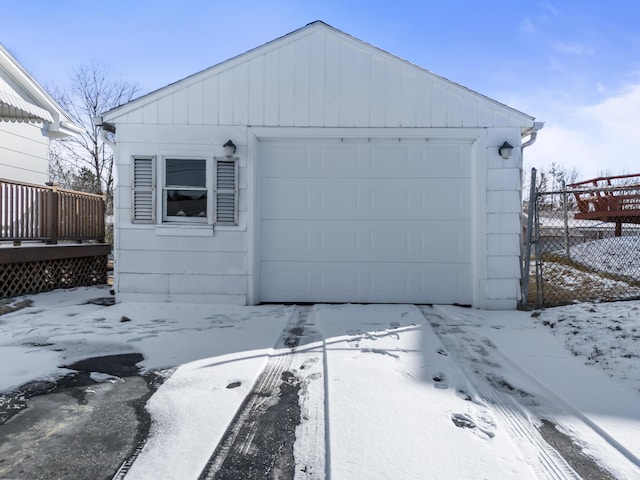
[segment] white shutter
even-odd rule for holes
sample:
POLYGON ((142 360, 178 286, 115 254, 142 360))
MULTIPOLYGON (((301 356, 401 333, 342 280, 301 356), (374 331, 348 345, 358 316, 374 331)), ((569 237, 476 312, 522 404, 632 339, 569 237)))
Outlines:
POLYGON ((144 158, 133 158, 133 192, 132 219, 133 223, 146 223, 150 224, 154 222, 154 157, 148 157, 144 158))
POLYGON ((237 225, 237 203, 238 195, 237 180, 238 172, 236 159, 220 158, 216 158, 216 223, 219 225, 237 225))

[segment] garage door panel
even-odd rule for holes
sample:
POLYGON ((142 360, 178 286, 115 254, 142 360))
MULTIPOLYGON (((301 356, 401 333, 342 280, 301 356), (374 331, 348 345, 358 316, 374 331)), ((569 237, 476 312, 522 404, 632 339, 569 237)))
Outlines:
POLYGON ((405 145, 393 140, 396 144, 378 144, 374 142, 367 142, 358 144, 337 140, 334 144, 326 145, 312 143, 308 145, 300 144, 277 144, 266 142, 260 146, 260 166, 269 165, 261 171, 261 177, 290 178, 315 178, 321 176, 327 176, 337 178, 387 178, 391 177, 412 178, 468 178, 472 175, 469 160, 470 145, 430 145, 426 141, 405 145))
POLYGON ((318 208, 327 218, 335 218, 336 213, 348 211, 353 212, 358 211, 360 203, 359 199, 360 195, 360 189, 351 187, 347 185, 324 186, 318 187, 319 204, 318 208))
POLYGON ((470 220, 470 190, 468 181, 457 179, 360 179, 355 184, 353 179, 338 179, 330 181, 321 178, 301 179, 268 178, 262 180, 261 185, 261 195, 261 215, 263 219, 287 219, 394 220, 446 220, 450 219, 463 220, 470 220))
POLYGON ((464 265, 436 264, 430 265, 426 271, 423 264, 396 265, 392 264, 361 264, 353 262, 323 262, 319 264, 312 262, 264 262, 260 274, 261 293, 263 301, 282 302, 306 302, 399 303, 471 303, 471 293, 468 284, 468 268, 464 265), (372 291, 377 292, 372 299, 372 291))
POLYGON ((276 220, 262 222, 260 236, 260 258, 265 261, 322 261, 328 259, 339 261, 382 262, 470 262, 470 237, 467 224, 463 222, 431 222, 427 225, 423 222, 357 222, 323 221, 316 222, 276 220))
POLYGON ((354 172, 358 171, 360 167, 361 149, 358 145, 340 144, 339 145, 319 146, 319 163, 315 169, 312 165, 311 170, 318 172, 325 172, 336 168, 350 172, 354 172))

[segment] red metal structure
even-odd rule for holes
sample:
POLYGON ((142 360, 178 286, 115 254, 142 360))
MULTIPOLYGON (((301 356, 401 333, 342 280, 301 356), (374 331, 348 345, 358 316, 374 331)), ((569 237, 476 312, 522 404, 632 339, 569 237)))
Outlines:
POLYGON ((640 224, 640 174, 602 177, 566 185, 579 191, 574 192, 579 212, 575 214, 575 219, 584 219, 615 223, 615 236, 622 236, 622 223, 640 224))

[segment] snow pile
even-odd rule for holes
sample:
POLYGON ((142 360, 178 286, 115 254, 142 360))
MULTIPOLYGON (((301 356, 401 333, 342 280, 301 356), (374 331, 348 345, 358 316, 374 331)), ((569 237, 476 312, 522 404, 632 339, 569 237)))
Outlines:
POLYGON ((640 236, 623 236, 604 239, 585 243, 571 247, 571 256, 583 264, 597 271, 623 276, 640 280, 640 236))
POLYGON ((640 286, 633 285, 621 280, 612 280, 597 273, 587 272, 566 264, 549 261, 545 261, 543 268, 543 279, 545 283, 545 297, 553 302, 578 302, 583 301, 604 302, 613 300, 634 299, 640 297, 640 286))
POLYGON ((598 366, 613 378, 640 392, 640 303, 633 301, 624 303, 581 304, 554 308, 536 313, 537 317, 536 322, 550 329, 553 334, 563 340, 566 347, 572 354, 582 359, 586 364, 598 366))

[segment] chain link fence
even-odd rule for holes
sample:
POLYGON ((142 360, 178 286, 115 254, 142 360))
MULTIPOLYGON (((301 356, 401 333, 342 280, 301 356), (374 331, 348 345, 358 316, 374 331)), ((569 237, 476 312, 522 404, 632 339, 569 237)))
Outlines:
POLYGON ((563 305, 578 302, 605 302, 640 298, 640 185, 626 185, 584 188, 565 188, 556 192, 535 192, 530 198, 535 199, 534 208, 529 210, 534 216, 530 223, 531 235, 525 230, 525 238, 529 238, 529 243, 525 242, 525 263, 523 279, 527 284, 523 290, 527 305, 536 308, 563 305))

